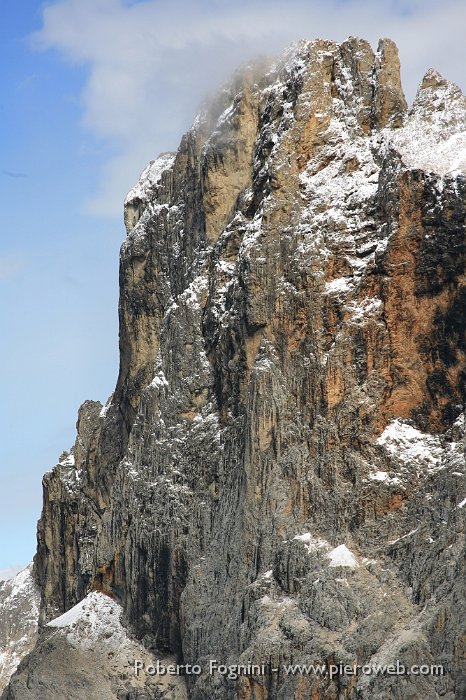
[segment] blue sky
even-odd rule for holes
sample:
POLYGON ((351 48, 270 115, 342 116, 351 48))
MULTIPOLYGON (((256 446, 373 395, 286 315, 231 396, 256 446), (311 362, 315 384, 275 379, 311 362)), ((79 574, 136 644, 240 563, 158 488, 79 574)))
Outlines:
POLYGON ((466 6, 463 0, 396 0, 381 3, 376 0, 238 0, 234 3, 223 0, 148 0, 139 3, 120 0, 66 0, 44 3, 34 0, 2 0, 0 7, 0 71, 2 88, 0 102, 0 326, 2 333, 0 360, 2 391, 0 395, 0 571, 30 561, 35 551, 35 525, 41 509, 41 476, 73 442, 78 405, 87 398, 105 400, 113 389, 118 367, 117 347, 118 249, 124 237, 122 210, 124 196, 148 161, 161 151, 175 149, 205 92, 214 90, 238 63, 254 55, 278 51, 294 39, 322 37, 341 40, 352 34, 369 39, 374 47, 379 37, 390 36, 399 45, 403 80, 408 99, 412 99, 424 72, 432 66, 466 90, 466 6))

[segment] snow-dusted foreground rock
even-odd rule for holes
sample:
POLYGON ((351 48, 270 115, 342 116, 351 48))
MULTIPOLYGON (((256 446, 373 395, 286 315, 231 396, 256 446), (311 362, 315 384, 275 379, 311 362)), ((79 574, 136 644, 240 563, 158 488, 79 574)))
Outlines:
POLYGON ((8 581, 0 581, 0 693, 6 685, 20 662, 33 648, 37 639, 40 595, 37 585, 32 576, 32 564, 8 581))
MULTIPOLYGON (((143 645, 132 638, 121 622, 122 609, 119 604, 101 592, 91 592, 79 603, 62 615, 49 622, 31 659, 21 665, 4 697, 8 700, 39 700, 65 698, 69 700, 88 700, 95 698, 122 700, 129 698, 142 698, 150 700, 187 700, 184 678, 174 675, 159 675, 137 672, 142 661, 145 670, 158 661, 143 645)), ((173 657, 157 657, 160 664, 167 668, 176 661, 173 657)))

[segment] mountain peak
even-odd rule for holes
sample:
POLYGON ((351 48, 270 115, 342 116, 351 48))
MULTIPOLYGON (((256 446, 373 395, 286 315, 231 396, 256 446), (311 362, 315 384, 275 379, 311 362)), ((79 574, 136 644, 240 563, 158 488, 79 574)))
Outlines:
POLYGON ((39 527, 35 572, 42 591, 41 618, 46 624, 37 646, 12 679, 5 700, 41 699, 56 660, 69 669, 63 685, 55 672, 50 696, 90 700, 135 695, 142 689, 126 658, 105 642, 105 693, 94 662, 97 654, 82 648, 108 631, 133 649, 142 641, 153 662, 172 657, 200 669, 172 688, 143 686, 148 698, 238 700, 308 697, 355 700, 462 697, 460 666, 464 548, 464 406, 466 402, 465 179, 460 155, 465 136, 464 99, 453 85, 430 73, 408 113, 402 89, 396 45, 382 38, 375 53, 367 41, 352 36, 343 43, 323 40, 297 42, 276 61, 242 69, 201 111, 176 151, 152 161, 126 199, 127 234, 120 255, 120 369, 115 390, 105 407, 90 402, 80 411, 76 447, 44 478, 44 505, 39 527), (336 668, 403 664, 409 673, 327 675, 330 661, 336 668), (290 673, 290 659, 299 664, 323 664, 323 674, 290 673), (227 675, 210 662, 235 666, 253 663, 255 671, 227 675), (410 673, 413 663, 444 669, 442 675, 410 673))

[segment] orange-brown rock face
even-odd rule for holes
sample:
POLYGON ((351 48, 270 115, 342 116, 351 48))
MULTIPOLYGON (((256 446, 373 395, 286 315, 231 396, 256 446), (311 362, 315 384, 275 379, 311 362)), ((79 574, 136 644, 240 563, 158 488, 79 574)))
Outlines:
POLYGON ((78 444, 80 477, 64 479, 58 468, 47 478, 36 568, 43 591, 43 617, 73 604, 90 588, 106 591, 122 602, 138 635, 157 649, 203 667, 203 674, 187 678, 191 700, 361 699, 462 697, 460 601, 464 598, 464 476, 465 330, 466 102, 459 89, 429 70, 409 112, 401 89, 396 46, 385 38, 375 54, 367 42, 352 38, 340 45, 330 41, 300 42, 274 65, 244 69, 197 120, 175 154, 164 154, 150 165, 125 202, 128 234, 121 253, 120 375, 110 404, 94 419, 92 434, 78 444), (360 666, 398 662, 406 666, 442 664, 445 675, 363 674, 360 666), (232 678, 209 670, 209 658, 225 664, 262 664, 265 670, 232 678), (326 671, 291 671, 291 664, 324 664, 326 671), (342 664, 360 668, 353 673, 327 672, 342 664))

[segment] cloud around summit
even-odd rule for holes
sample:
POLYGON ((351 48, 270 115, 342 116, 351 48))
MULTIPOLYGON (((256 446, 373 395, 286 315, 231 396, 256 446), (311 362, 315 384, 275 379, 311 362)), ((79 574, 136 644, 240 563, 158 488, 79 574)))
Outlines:
POLYGON ((90 214, 107 216, 120 215, 124 195, 149 160, 161 151, 175 149, 182 132, 188 128, 198 106, 206 92, 216 89, 238 64, 259 54, 275 54, 295 39, 323 37, 340 41, 352 34, 367 38, 375 48, 379 37, 388 36, 396 41, 400 50, 403 82, 408 98, 412 100, 417 85, 428 68, 435 67, 449 79, 466 88, 466 51, 463 34, 466 21, 466 7, 462 0, 447 0, 441 4, 432 0, 394 0, 390 2, 373 0, 240 0, 233 4, 225 0, 148 0, 132 2, 125 0, 63 0, 46 5, 43 10, 42 28, 31 37, 34 46, 41 50, 56 50, 69 63, 87 69, 81 96, 83 132, 105 144, 108 155, 102 162, 99 189, 85 207, 90 214))

